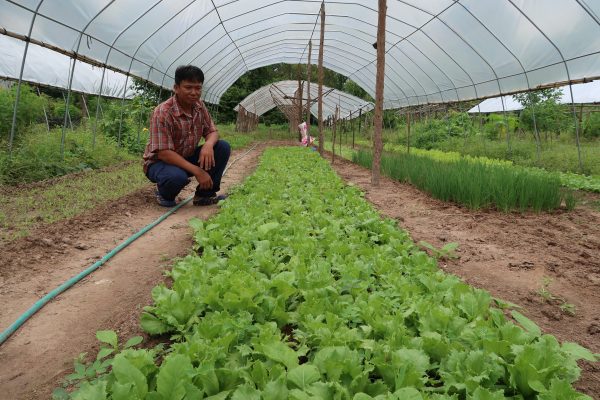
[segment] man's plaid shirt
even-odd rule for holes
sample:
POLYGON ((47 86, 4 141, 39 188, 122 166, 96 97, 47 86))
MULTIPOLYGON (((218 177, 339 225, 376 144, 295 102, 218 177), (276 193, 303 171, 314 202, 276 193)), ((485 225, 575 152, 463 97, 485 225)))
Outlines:
POLYGON ((174 95, 171 98, 157 106, 154 111, 150 122, 149 139, 143 156, 144 162, 144 172, 146 173, 149 165, 157 161, 157 152, 161 150, 172 150, 184 157, 188 157, 193 154, 202 137, 206 138, 211 133, 217 131, 215 126, 202 100, 193 105, 192 115, 187 114, 180 107, 174 95))

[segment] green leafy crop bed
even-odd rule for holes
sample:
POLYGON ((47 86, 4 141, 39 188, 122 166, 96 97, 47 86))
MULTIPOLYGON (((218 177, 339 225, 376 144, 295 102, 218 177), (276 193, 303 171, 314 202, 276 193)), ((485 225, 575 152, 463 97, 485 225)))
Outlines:
POLYGON ((574 343, 559 344, 553 336, 542 335, 538 327, 515 310, 512 315, 519 324, 512 323, 487 292, 472 288, 455 277, 440 272, 434 260, 417 248, 393 220, 382 220, 355 187, 345 186, 321 157, 305 148, 273 149, 265 152, 258 170, 224 202, 220 213, 209 221, 192 220, 195 231, 195 252, 182 260, 170 271, 174 281, 171 289, 161 285, 153 289, 154 304, 142 314, 142 325, 150 334, 170 334, 173 342, 168 350, 126 348, 113 357, 111 372, 81 383, 77 391, 69 395, 75 399, 299 399, 487 399, 586 399, 570 386, 579 376, 576 359, 596 359, 590 352, 574 343))

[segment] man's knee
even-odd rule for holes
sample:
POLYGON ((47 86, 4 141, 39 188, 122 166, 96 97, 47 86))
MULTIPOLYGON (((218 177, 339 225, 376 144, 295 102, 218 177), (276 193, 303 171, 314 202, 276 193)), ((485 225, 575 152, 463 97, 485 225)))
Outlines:
POLYGON ((226 141, 221 139, 219 139, 215 145, 214 147, 215 157, 229 157, 231 150, 230 144, 226 141))
POLYGON ((188 181, 188 177, 184 170, 178 168, 176 169, 172 169, 166 178, 164 184, 169 186, 173 188, 182 188, 186 185, 188 181))

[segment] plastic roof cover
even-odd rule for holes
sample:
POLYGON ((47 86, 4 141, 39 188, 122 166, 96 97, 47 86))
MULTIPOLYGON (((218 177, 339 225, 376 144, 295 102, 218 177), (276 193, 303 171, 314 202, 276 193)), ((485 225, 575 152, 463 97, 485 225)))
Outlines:
MULTIPOLYGON (((284 104, 291 105, 298 89, 298 81, 292 81, 291 80, 277 82, 264 86, 249 95, 236 106, 233 110, 237 111, 240 105, 250 112, 259 116, 274 108, 279 104, 284 104)), ((323 116, 326 118, 334 115, 336 106, 340 108, 340 118, 358 117, 358 110, 361 109, 365 112, 374 108, 374 104, 349 94, 323 85, 323 116)), ((318 118, 318 105, 316 101, 318 94, 318 85, 311 81, 310 90, 312 103, 311 108, 311 114, 318 118)), ((308 86, 307 82, 303 82, 303 107, 306 107, 306 103, 308 94, 308 86)))
MULTIPOLYGON (((468 113, 477 113, 481 112, 486 113, 490 112, 511 111, 520 110, 524 108, 522 104, 514 99, 510 96, 504 96, 500 97, 487 99, 470 109, 468 113)), ((600 81, 594 81, 594 82, 572 85, 574 103, 600 103, 600 81)), ((572 103, 571 98, 571 92, 568 85, 559 88, 562 94, 558 101, 561 104, 568 104, 572 103)))
MULTIPOLYGON (((318 17, 321 1, 310 0, 0 0, 0 26, 10 35, 21 35, 103 63, 166 87, 172 87, 174 70, 178 65, 190 63, 200 66, 206 75, 204 98, 209 102, 217 103, 225 90, 247 71, 275 63, 307 63, 308 39, 313 38, 311 62, 317 64, 320 25, 318 17)), ((384 108, 393 108, 410 105, 482 98, 530 89, 552 83, 600 77, 600 1, 593 0, 388 0, 386 27, 386 58, 384 108)), ((375 0, 325 1, 326 18, 324 53, 324 66, 349 77, 374 97, 376 60, 377 4, 375 0)))
MULTIPOLYGON (((28 52, 28 61, 25 65, 23 77, 25 81, 51 86, 64 88, 68 88, 68 81, 72 60, 54 51, 31 43, 28 52)), ((124 88, 126 84, 126 76, 106 69, 103 76, 103 68, 95 67, 77 60, 76 69, 79 73, 73 75, 72 90, 92 94, 99 94, 101 82, 103 78, 102 95, 112 97, 122 97, 124 88)), ((25 47, 25 42, 8 36, 0 35, 0 77, 18 78, 22 60, 21 56, 25 47)), ((126 89, 126 97, 130 97, 135 93, 130 89, 126 89)))

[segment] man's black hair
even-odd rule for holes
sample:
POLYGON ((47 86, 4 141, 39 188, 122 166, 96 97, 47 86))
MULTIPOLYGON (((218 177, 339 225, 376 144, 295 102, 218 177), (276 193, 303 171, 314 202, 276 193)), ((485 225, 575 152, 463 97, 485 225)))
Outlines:
POLYGON ((198 67, 191 65, 182 65, 178 66, 175 72, 175 84, 179 85, 183 80, 192 81, 203 83, 204 81, 204 75, 202 70, 198 67))

